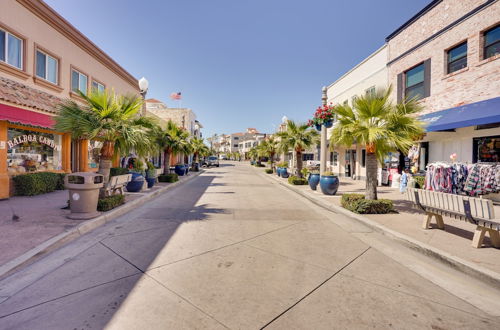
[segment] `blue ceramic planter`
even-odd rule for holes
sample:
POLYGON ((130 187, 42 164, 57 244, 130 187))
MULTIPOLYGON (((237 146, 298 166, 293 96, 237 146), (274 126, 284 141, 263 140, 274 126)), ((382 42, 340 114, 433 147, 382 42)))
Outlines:
POLYGON ((147 187, 150 188, 151 188, 155 185, 156 181, 156 178, 152 178, 148 177, 146 179, 147 183, 147 187))
POLYGON ((318 174, 310 174, 308 180, 309 185, 312 190, 316 190, 318 185, 320 181, 320 175, 318 174))
POLYGON ((323 123, 325 124, 322 124, 327 128, 331 128, 333 125, 333 121, 329 120, 331 121, 327 121, 323 123))
POLYGON ((184 176, 186 172, 185 169, 185 165, 176 165, 174 170, 177 175, 180 176, 184 176))
POLYGON ((287 172, 287 168, 282 168, 281 177, 286 178, 290 177, 289 176, 289 173, 287 172))
POLYGON ((335 195, 338 189, 339 185, 339 180, 337 176, 321 176, 320 179, 320 187, 323 194, 328 195, 335 195))
POLYGON ((134 172, 130 172, 131 175, 132 173, 132 178, 130 182, 127 184, 126 188, 128 192, 139 192, 142 188, 145 180, 144 176, 140 173, 134 172))
POLYGON ((276 173, 280 178, 281 176, 282 168, 281 167, 277 167, 276 172, 276 173))
POLYGON ((317 131, 321 131, 321 124, 315 124, 315 127, 317 131))

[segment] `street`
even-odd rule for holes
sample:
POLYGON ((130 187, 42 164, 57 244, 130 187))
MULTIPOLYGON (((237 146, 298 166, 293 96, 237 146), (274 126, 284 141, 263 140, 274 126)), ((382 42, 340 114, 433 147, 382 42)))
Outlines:
POLYGON ((187 183, 169 191, 139 208, 61 247, 10 277, 0 281, 0 329, 260 329, 352 329, 375 328, 414 329, 498 329, 498 320, 395 261, 357 237, 355 233, 365 233, 370 231, 345 217, 322 209, 303 198, 258 174, 263 169, 255 169, 242 162, 221 162, 221 167, 207 169, 203 174, 187 183))

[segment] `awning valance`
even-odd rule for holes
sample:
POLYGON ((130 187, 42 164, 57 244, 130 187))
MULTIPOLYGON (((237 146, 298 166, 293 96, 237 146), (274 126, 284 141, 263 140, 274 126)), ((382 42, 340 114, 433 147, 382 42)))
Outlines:
POLYGON ((429 132, 446 130, 464 127, 490 124, 500 122, 500 97, 490 99, 449 109, 436 112, 420 116, 420 120, 427 122, 426 131, 429 132))
POLYGON ((23 109, 18 108, 4 104, 0 104, 0 120, 6 120, 13 123, 17 123, 34 126, 48 128, 52 128, 55 123, 51 116, 44 114, 23 109))

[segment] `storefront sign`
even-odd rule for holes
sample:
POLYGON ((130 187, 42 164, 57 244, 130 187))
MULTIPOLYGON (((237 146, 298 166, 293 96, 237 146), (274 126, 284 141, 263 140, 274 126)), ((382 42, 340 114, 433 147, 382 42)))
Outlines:
POLYGON ((58 151, 61 150, 61 146, 55 144, 55 141, 44 136, 34 135, 35 134, 30 134, 28 135, 23 135, 15 137, 12 139, 7 141, 7 142, 9 149, 11 149, 17 145, 25 143, 36 142, 47 145, 53 149, 58 151))

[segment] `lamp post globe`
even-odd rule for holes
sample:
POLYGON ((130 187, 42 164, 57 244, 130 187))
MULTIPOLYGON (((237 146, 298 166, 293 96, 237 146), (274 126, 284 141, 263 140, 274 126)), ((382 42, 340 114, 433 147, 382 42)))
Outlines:
POLYGON ((143 101, 142 114, 140 115, 145 116, 146 114, 146 106, 145 101, 147 92, 149 87, 149 83, 147 79, 143 77, 138 81, 138 82, 140 93, 142 97, 143 101))

